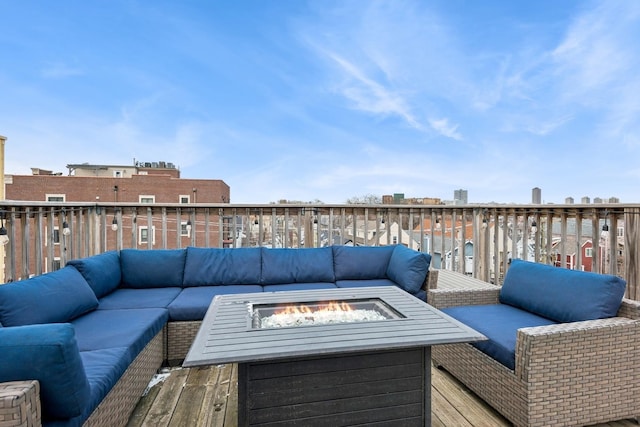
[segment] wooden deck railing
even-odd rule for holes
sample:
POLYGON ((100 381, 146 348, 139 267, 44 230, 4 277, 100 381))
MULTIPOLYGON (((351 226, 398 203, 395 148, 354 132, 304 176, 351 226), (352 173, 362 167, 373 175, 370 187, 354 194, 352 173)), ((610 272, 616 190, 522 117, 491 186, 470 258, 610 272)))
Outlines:
POLYGON ((193 246, 234 248, 256 246, 299 248, 347 244, 364 245, 402 244, 432 254, 432 267, 462 272, 484 280, 500 283, 513 257, 565 267, 619 275, 629 282, 628 297, 635 298, 640 266, 640 204, 536 205, 356 205, 298 204, 292 205, 185 204, 46 203, 2 201, 0 205, 0 218, 9 242, 0 248, 0 258, 4 260, 4 282, 19 280, 60 268, 70 259, 126 248, 166 249, 193 246))

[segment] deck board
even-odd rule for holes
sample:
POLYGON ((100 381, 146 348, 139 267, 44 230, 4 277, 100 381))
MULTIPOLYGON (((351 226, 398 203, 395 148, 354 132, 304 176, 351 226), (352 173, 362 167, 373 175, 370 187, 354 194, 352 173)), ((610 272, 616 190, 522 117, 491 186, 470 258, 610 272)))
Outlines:
MULTIPOLYGON (((130 419, 126 427, 174 427, 233 427, 237 426, 237 364, 226 364, 207 367, 173 370, 167 379, 151 388, 146 396, 142 397, 130 419)), ((435 367, 432 371, 432 426, 437 427, 462 426, 460 427, 492 427, 511 426, 509 422, 448 373, 435 367)), ((600 425, 597 427, 630 427, 639 425, 631 420, 623 420, 600 425)))

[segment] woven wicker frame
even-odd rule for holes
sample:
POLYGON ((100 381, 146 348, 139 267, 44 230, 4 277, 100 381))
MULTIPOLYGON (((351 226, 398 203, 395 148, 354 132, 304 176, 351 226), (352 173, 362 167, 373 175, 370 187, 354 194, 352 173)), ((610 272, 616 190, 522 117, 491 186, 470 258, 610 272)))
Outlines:
POLYGON ((167 360, 169 364, 180 363, 186 356, 196 336, 202 322, 203 321, 181 321, 179 322, 169 322, 167 327, 168 331, 167 360))
MULTIPOLYGON (((435 364, 446 369, 517 426, 566 426, 590 424, 636 417, 640 414, 640 397, 635 390, 640 378, 640 302, 624 300, 616 318, 520 329, 517 334, 514 372, 468 344, 436 346, 432 349, 432 358, 435 364)), ((438 289, 430 291, 429 301, 438 308, 455 305, 497 303, 496 287, 483 290, 473 286, 469 292, 462 289, 438 289)), ((463 284, 467 277, 459 274, 458 283, 463 284)))
POLYGON ((5 427, 36 427, 41 425, 41 407, 39 399, 39 381, 19 381, 0 383, 0 426, 5 427))

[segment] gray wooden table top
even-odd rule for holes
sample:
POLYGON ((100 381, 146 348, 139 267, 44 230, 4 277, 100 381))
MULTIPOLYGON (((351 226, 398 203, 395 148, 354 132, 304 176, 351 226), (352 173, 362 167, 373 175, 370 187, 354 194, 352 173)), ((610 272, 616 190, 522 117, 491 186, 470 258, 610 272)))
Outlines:
POLYGON ((377 287, 347 288, 296 291, 255 293, 223 295, 215 297, 204 318, 200 329, 183 364, 188 367, 227 363, 237 363, 319 355, 403 348, 426 347, 434 345, 485 340, 483 335, 394 286, 377 287), (291 327, 287 328, 255 329, 251 327, 252 306, 258 304, 358 299, 378 298, 402 314, 404 318, 379 321, 291 327))

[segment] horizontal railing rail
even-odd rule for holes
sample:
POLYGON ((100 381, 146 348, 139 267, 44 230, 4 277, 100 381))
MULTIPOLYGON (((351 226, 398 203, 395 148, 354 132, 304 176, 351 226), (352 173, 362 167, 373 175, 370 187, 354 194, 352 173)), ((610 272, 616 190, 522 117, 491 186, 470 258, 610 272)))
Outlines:
POLYGON ((142 204, 120 203, 64 203, 1 201, 0 206, 0 241, 8 242, 0 250, 4 264, 4 282, 19 280, 61 268, 71 259, 85 257, 107 251, 131 248, 152 249, 168 249, 192 246, 230 248, 246 247, 303 248, 337 245, 368 245, 377 246, 401 244, 432 255, 432 267, 455 271, 500 284, 512 259, 517 258, 564 267, 617 275, 625 278, 630 285, 629 297, 634 298, 640 263, 640 204, 532 205, 407 205, 255 204, 142 204))

